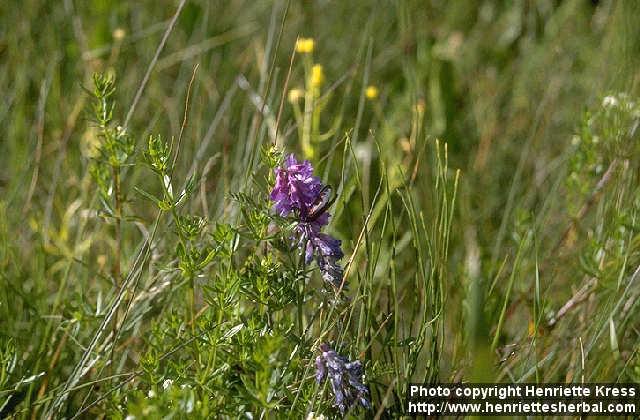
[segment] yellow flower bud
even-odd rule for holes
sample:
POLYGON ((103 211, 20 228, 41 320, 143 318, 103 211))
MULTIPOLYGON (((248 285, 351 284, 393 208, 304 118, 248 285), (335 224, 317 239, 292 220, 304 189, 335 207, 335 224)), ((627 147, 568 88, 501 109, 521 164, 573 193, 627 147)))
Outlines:
POLYGON ((293 103, 297 102, 300 98, 304 96, 304 92, 300 89, 296 88, 292 89, 288 92, 288 101, 292 103, 293 103))
POLYGON ((301 53, 309 53, 313 52, 314 48, 314 39, 312 38, 298 38, 296 42, 295 48, 296 52, 301 53))
POLYGON ((317 87, 321 86, 324 81, 324 76, 323 69, 322 65, 318 64, 316 64, 312 67, 311 76, 311 83, 312 87, 317 87))
POLYGON ((375 99, 378 97, 379 91, 377 87, 372 85, 371 85, 366 88, 365 93, 366 98, 371 99, 375 99))
POLYGON ((126 31, 122 28, 116 28, 113 32, 113 34, 112 35, 115 40, 119 41, 123 39, 126 35, 126 31))

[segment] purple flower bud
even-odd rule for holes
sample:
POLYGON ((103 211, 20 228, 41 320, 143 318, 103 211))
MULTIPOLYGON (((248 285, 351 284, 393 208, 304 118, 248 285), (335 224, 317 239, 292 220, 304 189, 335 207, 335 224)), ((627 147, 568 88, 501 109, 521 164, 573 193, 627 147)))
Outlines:
POLYGON ((343 270, 337 261, 338 260, 334 257, 330 255, 328 256, 319 256, 317 259, 318 265, 321 271, 324 282, 331 284, 335 289, 346 288, 342 285, 343 279, 343 270))
POLYGON ((326 374, 326 370, 325 365, 321 356, 317 356, 316 361, 316 380, 319 384, 320 383, 325 380, 326 374))
POLYGON ((314 236, 311 239, 315 247, 318 251, 321 256, 329 257, 329 256, 334 258, 339 259, 343 257, 343 253, 341 249, 341 241, 323 233, 319 233, 314 236))
POLYGON ((370 408, 371 406, 368 399, 369 391, 362 381, 363 375, 363 368, 361 362, 357 360, 351 362, 343 356, 339 355, 325 343, 320 346, 321 355, 316 358, 316 379, 319 384, 328 378, 331 385, 335 400, 334 405, 343 414, 349 409, 358 403, 365 408, 370 408))
POLYGON ((284 167, 276 168, 276 183, 269 197, 275 202, 274 210, 281 216, 288 216, 294 211, 298 213, 298 216, 305 217, 316 201, 323 187, 319 178, 312 175, 313 169, 310 163, 306 161, 299 163, 291 153, 285 160, 284 167))

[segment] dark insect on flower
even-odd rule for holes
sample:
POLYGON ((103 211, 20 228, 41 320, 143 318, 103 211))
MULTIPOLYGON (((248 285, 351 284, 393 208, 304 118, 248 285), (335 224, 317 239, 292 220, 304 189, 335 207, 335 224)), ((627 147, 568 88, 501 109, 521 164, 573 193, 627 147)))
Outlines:
POLYGON ((358 403, 365 408, 372 408, 368 399, 369 391, 362 381, 363 377, 363 369, 362 364, 359 360, 351 361, 335 352, 327 343, 320 345, 321 354, 316 359, 316 379, 318 383, 322 383, 325 379, 329 379, 335 399, 334 406, 338 408, 342 414, 358 403))
POLYGON ((316 201, 310 211, 307 217, 307 221, 314 221, 318 219, 324 215, 328 215, 327 211, 335 201, 336 198, 335 195, 331 196, 332 191, 332 187, 326 184, 321 190, 316 201))
POLYGON ((330 215, 327 211, 336 199, 330 186, 323 185, 317 177, 313 176, 313 168, 308 161, 298 162, 292 154, 285 159, 284 167, 276 168, 276 183, 269 197, 275 202, 274 209, 280 216, 288 216, 294 214, 298 222, 295 228, 294 241, 298 247, 304 251, 305 264, 309 264, 315 256, 324 280, 336 289, 343 288, 343 271, 338 261, 342 258, 341 241, 321 232, 322 228, 328 224, 330 215))

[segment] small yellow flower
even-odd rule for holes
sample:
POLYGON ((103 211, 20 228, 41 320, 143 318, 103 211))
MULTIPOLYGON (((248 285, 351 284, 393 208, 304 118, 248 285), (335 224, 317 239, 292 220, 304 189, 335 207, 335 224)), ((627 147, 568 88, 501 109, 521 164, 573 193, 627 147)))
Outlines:
POLYGON ((324 81, 324 76, 323 69, 322 65, 318 64, 316 64, 312 67, 311 76, 311 83, 312 87, 317 87, 321 86, 324 81))
POLYGON ((411 151, 411 143, 409 139, 405 137, 400 139, 399 140, 400 146, 403 151, 403 152, 408 153, 411 151))
POLYGON ((298 38, 296 42, 295 48, 296 52, 301 53, 309 53, 313 52, 314 48, 314 39, 312 38, 298 38))
POLYGON ((372 85, 371 85, 366 88, 365 93, 366 98, 371 99, 375 99, 378 97, 379 91, 377 87, 372 85))
POLYGON ((123 39, 126 35, 126 31, 122 28, 116 28, 113 32, 113 34, 112 35, 115 40, 119 41, 123 39))
POLYGON ((97 263, 100 268, 100 269, 104 269, 105 265, 106 265, 107 259, 106 255, 102 254, 97 256, 97 263))
POLYGON ((304 96, 304 92, 300 89, 296 88, 292 89, 288 92, 288 100, 290 103, 294 103, 304 96))

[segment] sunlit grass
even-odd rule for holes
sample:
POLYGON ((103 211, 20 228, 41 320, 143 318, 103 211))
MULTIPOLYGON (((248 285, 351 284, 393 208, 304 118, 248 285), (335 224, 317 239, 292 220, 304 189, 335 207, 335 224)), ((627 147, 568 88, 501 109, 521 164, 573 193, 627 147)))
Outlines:
POLYGON ((309 415, 339 416, 330 385, 316 383, 316 359, 324 342, 350 360, 361 360, 373 409, 352 408, 351 416, 402 416, 407 383, 424 381, 631 382, 640 380, 638 282, 640 267, 638 153, 639 128, 640 8, 635 2, 353 2, 145 1, 31 2, 5 4, 0 15, 0 252, 0 418, 162 416, 304 418, 309 415), (304 264, 289 239, 296 220, 275 216, 269 196, 276 168, 290 152, 307 159, 335 197, 324 232, 342 241, 345 290, 325 285, 316 263, 304 264))

